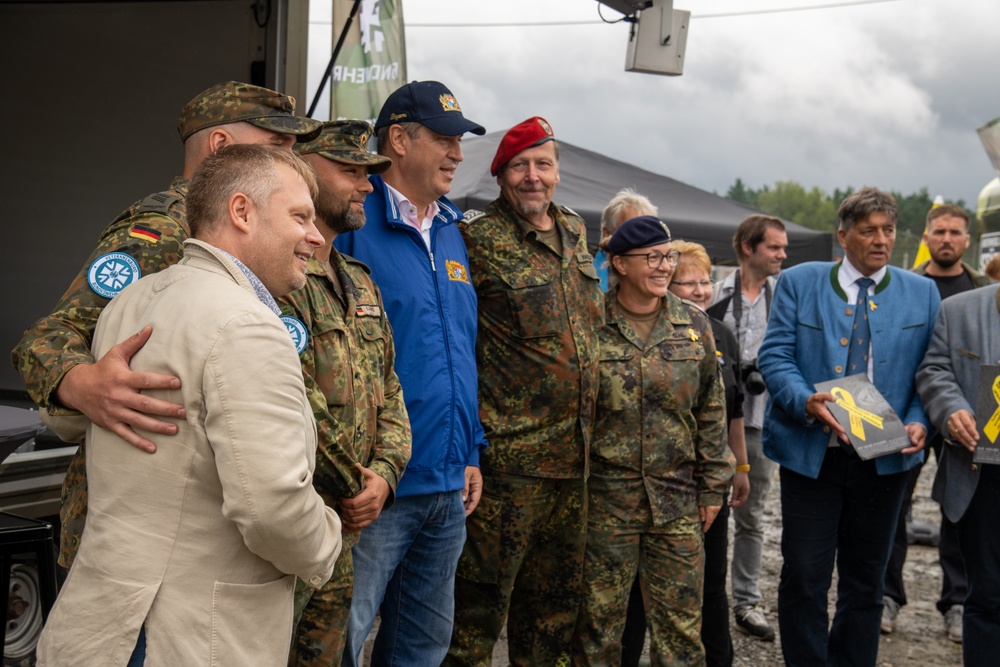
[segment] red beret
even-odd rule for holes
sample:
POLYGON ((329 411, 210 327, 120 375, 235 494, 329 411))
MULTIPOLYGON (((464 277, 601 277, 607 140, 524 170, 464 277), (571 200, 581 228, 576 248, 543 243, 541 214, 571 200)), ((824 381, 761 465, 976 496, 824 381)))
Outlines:
POLYGON ((491 166, 491 175, 496 176, 501 168, 509 162, 512 158, 525 149, 540 145, 555 138, 551 127, 547 121, 539 116, 535 116, 516 125, 506 132, 501 140, 491 166))

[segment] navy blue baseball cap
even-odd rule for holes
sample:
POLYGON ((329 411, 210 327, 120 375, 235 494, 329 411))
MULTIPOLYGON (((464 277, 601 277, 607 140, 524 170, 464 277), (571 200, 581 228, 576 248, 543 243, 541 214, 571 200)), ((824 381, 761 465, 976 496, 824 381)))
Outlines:
POLYGON ((442 135, 449 136, 457 136, 467 132, 479 135, 485 134, 485 128, 465 118, 459 105, 453 94, 441 82, 431 81, 415 81, 400 87, 388 97, 381 110, 375 125, 376 132, 390 125, 408 122, 417 122, 442 135))

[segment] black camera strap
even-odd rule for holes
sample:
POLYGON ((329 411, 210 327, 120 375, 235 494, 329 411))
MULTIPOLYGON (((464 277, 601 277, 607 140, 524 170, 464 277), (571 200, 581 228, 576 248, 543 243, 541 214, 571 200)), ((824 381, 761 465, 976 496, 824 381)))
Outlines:
MULTIPOLYGON (((735 335, 742 352, 742 344, 740 336, 740 328, 743 312, 742 296, 740 274, 740 269, 736 269, 734 279, 734 290, 731 296, 732 312, 735 323, 735 335)), ((765 298, 765 309, 766 317, 769 317, 772 294, 769 280, 765 280, 764 286, 765 298)))

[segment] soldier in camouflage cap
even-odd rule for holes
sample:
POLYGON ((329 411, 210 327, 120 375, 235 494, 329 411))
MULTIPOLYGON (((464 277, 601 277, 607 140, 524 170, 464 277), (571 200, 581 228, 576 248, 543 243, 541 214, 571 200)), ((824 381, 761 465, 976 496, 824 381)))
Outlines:
POLYGON ((567 665, 580 600, 586 532, 585 478, 598 384, 598 334, 603 318, 603 300, 593 259, 587 248, 584 221, 572 211, 551 202, 559 177, 557 147, 550 124, 536 116, 510 129, 502 140, 492 167, 501 188, 501 196, 487 206, 485 213, 467 212, 462 228, 469 255, 469 274, 478 297, 477 361, 479 370, 480 417, 490 445, 482 455, 483 494, 478 511, 467 518, 467 538, 456 576, 456 616, 447 665, 487 665, 506 617, 511 664, 567 665))
MULTIPOLYGON (((316 154, 335 162, 366 167, 368 174, 383 174, 393 163, 390 158, 370 152, 367 146, 375 131, 368 122, 357 120, 339 120, 322 124, 320 134, 314 138, 296 146, 295 151, 301 156, 316 154)), ((323 163, 314 160, 306 159, 315 167, 323 163)), ((368 191, 372 191, 369 185, 368 191)))
MULTIPOLYGON (((154 444, 139 432, 144 431, 169 435, 176 432, 177 426, 158 417, 184 419, 184 407, 139 394, 140 389, 177 388, 178 379, 155 373, 133 373, 128 366, 129 360, 151 335, 148 328, 110 350, 101 360, 95 362, 90 347, 96 322, 106 304, 127 285, 180 261, 182 242, 189 237, 185 209, 189 180, 203 160, 223 146, 234 144, 266 144, 291 148, 299 136, 308 136, 320 127, 316 121, 293 117, 293 99, 260 87, 230 82, 204 90, 182 109, 178 127, 183 141, 184 159, 182 175, 173 179, 168 190, 152 194, 127 208, 104 230, 95 249, 52 312, 30 326, 12 353, 13 363, 21 375, 29 393, 44 415, 84 414, 97 425, 115 433, 136 446, 153 452, 154 444)), ((82 441, 63 482, 59 563, 68 569, 78 548, 86 514, 85 450, 82 441)))
POLYGON ((321 124, 315 120, 294 115, 295 101, 293 97, 251 84, 229 81, 212 87, 195 97, 182 109, 178 122, 177 130, 183 142, 194 133, 205 128, 243 121, 274 133, 294 135, 301 141, 308 141, 315 138, 320 132, 321 124))
POLYGON ((357 230, 365 223, 364 200, 372 188, 367 175, 386 171, 392 160, 368 152, 367 143, 374 130, 362 120, 324 122, 320 136, 294 148, 317 173, 319 188, 316 225, 326 241, 307 265, 307 285, 280 299, 283 320, 298 346, 306 387, 317 423, 318 451, 313 482, 328 505, 337 509, 343 521, 343 549, 332 578, 318 591, 302 581, 297 582, 296 609, 297 623, 288 664, 292 666, 326 667, 341 664, 354 579, 352 549, 362 530, 373 522, 385 507, 392 505, 396 486, 410 456, 411 433, 399 381, 394 369, 395 350, 380 291, 370 277, 368 267, 331 247, 337 234, 357 230))

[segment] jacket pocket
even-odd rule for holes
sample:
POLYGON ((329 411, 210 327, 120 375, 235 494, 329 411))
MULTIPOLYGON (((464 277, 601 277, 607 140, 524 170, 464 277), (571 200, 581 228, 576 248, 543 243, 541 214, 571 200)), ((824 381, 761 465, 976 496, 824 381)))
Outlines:
POLYGON ((547 276, 533 273, 520 272, 503 274, 501 277, 506 286, 505 290, 514 326, 514 335, 523 339, 541 338, 559 334, 566 322, 561 301, 561 289, 547 276))
POLYGON ((211 665, 220 667, 231 665, 285 665, 292 632, 295 576, 287 575, 276 580, 262 584, 239 584, 216 582, 213 590, 211 665))
POLYGON ((602 338, 599 367, 600 384, 598 398, 598 412, 605 411, 623 411, 630 405, 635 405, 637 399, 638 385, 631 363, 635 355, 634 350, 608 343, 606 339, 602 338))
POLYGON ((499 579, 500 550, 502 545, 501 532, 502 500, 483 494, 476 509, 467 519, 466 524, 467 536, 457 568, 457 574, 463 578, 479 583, 496 584, 499 579))

